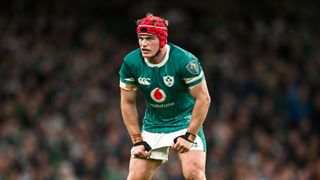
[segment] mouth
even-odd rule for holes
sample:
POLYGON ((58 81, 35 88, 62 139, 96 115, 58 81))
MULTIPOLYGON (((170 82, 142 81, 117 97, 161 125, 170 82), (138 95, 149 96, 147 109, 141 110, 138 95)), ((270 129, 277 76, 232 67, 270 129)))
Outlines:
POLYGON ((151 52, 149 49, 142 48, 141 50, 143 54, 151 52))

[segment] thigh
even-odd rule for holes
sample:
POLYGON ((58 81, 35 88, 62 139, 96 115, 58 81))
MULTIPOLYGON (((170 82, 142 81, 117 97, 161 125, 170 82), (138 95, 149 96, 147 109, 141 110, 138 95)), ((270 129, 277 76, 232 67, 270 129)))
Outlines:
POLYGON ((155 173, 157 169, 161 164, 162 162, 161 160, 145 159, 135 158, 131 158, 130 160, 129 169, 128 180, 134 180, 139 179, 139 180, 143 179, 146 180, 150 180, 155 173))
POLYGON ((190 151, 183 153, 178 153, 179 158, 181 162, 183 174, 186 179, 198 179, 202 180, 206 179, 205 176, 205 172, 206 156, 206 152, 198 150, 190 150, 190 151))

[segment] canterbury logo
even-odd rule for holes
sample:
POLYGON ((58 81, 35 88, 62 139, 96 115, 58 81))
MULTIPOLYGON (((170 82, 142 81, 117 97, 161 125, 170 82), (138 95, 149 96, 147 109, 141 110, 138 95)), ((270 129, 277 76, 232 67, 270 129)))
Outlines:
POLYGON ((198 143, 196 142, 194 142, 193 147, 199 147, 198 143))
POLYGON ((150 78, 145 78, 139 77, 138 80, 139 83, 143 85, 149 85, 152 84, 148 81, 150 81, 150 78))

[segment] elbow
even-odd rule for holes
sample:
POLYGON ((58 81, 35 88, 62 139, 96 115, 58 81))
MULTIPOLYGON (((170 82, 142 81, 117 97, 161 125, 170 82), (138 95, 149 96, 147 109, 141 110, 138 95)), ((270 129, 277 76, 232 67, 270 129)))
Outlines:
POLYGON ((208 105, 208 108, 211 104, 211 99, 210 95, 207 95, 206 101, 208 105))
POLYGON ((209 94, 203 97, 203 102, 206 107, 210 107, 211 102, 211 98, 209 94))

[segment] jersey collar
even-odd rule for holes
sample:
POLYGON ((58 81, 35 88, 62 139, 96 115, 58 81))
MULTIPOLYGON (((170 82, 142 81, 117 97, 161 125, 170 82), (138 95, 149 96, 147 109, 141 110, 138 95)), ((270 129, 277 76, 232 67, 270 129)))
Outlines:
POLYGON ((157 64, 153 64, 149 62, 145 57, 144 59, 145 63, 150 67, 161 67, 168 61, 169 57, 170 50, 170 46, 167 44, 166 46, 167 50, 166 54, 163 60, 162 62, 161 60, 161 62, 157 64))

